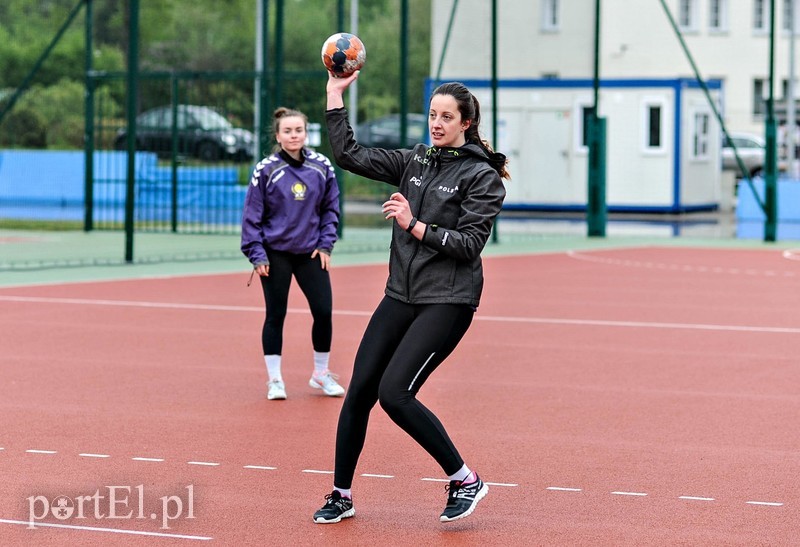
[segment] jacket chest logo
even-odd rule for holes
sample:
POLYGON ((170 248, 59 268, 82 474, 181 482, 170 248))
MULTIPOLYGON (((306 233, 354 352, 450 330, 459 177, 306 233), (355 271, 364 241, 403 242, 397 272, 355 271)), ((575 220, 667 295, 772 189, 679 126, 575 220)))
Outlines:
POLYGON ((458 191, 458 186, 452 187, 452 188, 447 186, 441 185, 437 187, 437 189, 446 193, 448 193, 452 194, 458 191))
POLYGON ((423 180, 415 176, 412 176, 409 180, 409 182, 414 184, 414 185, 418 187, 421 186, 423 180))
POLYGON ((299 181, 294 183, 291 187, 291 191, 294 196, 294 200, 304 200, 306 196, 307 189, 306 185, 299 181))

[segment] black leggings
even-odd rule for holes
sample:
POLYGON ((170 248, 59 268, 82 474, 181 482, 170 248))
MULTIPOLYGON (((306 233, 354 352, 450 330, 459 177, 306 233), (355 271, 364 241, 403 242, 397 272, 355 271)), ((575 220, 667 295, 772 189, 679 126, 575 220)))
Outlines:
POLYGON ((329 271, 322 269, 319 257, 311 259, 309 254, 295 254, 271 250, 268 252, 269 262, 269 276, 260 277, 266 305, 266 315, 262 331, 262 346, 264 355, 280 355, 282 351, 284 322, 287 312, 287 306, 292 274, 296 279, 308 302, 313 319, 312 332, 312 341, 313 349, 318 352, 330 352, 332 337, 332 292, 329 271))
POLYGON ((359 456, 364 445, 370 411, 378 400, 391 419, 406 432, 436 460, 448 476, 463 467, 464 462, 437 417, 416 399, 417 393, 430 375, 454 349, 470 326, 474 313, 471 306, 446 304, 414 305, 406 304, 385 296, 370 320, 356 355, 352 378, 340 413, 337 432, 334 485, 339 488, 350 488, 359 456))

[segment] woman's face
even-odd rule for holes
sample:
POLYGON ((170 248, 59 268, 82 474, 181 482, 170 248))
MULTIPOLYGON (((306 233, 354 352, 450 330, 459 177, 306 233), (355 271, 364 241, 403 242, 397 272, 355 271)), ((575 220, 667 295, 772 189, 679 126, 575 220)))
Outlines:
POLYGON ((276 140, 286 152, 293 155, 299 152, 304 145, 306 138, 306 127, 305 120, 299 116, 285 116, 279 120, 279 125, 276 140))
POLYGON ((439 147, 459 147, 465 144, 465 130, 471 125, 469 121, 462 121, 457 101, 452 95, 433 95, 430 102, 428 124, 432 145, 439 147))

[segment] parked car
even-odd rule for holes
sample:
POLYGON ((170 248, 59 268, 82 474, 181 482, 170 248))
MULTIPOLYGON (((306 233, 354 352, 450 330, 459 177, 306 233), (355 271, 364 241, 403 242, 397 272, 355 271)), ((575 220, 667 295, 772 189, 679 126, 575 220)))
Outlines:
MULTIPOLYGON (((758 135, 746 133, 729 133, 730 140, 725 139, 722 149, 722 168, 725 170, 732 170, 736 171, 737 175, 741 176, 741 172, 735 157, 733 147, 731 144, 735 145, 737 152, 750 176, 762 176, 766 159, 766 143, 764 138, 758 135)), ((778 166, 778 171, 786 171, 786 161, 779 159, 778 166)))
POLYGON ((358 142, 363 145, 387 149, 412 148, 415 144, 426 141, 427 131, 427 116, 420 113, 407 113, 407 132, 405 144, 400 142, 400 114, 392 114, 366 122, 358 124, 355 131, 358 142))
MULTIPOLYGON (((213 109, 205 106, 187 105, 178 105, 177 110, 177 155, 195 157, 205 161, 213 161, 221 159, 230 159, 238 161, 248 161, 253 159, 255 136, 251 131, 236 127, 222 115, 213 109)), ((136 150, 153 151, 163 157, 170 157, 172 149, 172 106, 163 106, 146 111, 137 116, 136 139, 136 150)), ((123 129, 118 132, 115 141, 115 148, 119 150, 127 149, 127 131, 123 129)))

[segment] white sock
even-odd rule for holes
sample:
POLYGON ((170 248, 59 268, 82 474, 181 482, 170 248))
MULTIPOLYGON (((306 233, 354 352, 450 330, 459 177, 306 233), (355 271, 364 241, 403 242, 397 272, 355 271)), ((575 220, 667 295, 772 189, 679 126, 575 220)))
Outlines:
POLYGON ((264 356, 269 379, 269 381, 278 380, 282 381, 281 368, 281 355, 266 355, 264 356))
POLYGON ((345 489, 339 488, 334 486, 334 490, 338 491, 341 495, 341 496, 345 498, 352 499, 351 489, 345 489))
POLYGON ((465 463, 460 470, 453 474, 449 476, 449 480, 461 481, 463 482, 467 480, 470 476, 472 472, 465 463))
POLYGON ((314 358, 314 362, 315 374, 319 376, 323 374, 328 370, 329 362, 330 352, 321 352, 313 351, 314 358))

